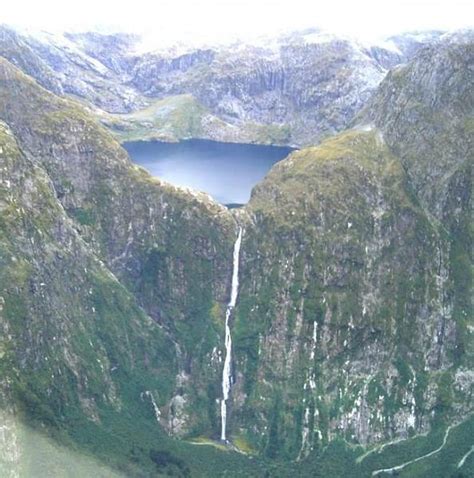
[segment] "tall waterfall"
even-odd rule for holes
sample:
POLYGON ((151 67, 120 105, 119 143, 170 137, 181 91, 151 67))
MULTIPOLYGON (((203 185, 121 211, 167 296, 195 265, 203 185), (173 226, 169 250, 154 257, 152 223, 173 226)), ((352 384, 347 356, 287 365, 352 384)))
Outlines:
POLYGON ((222 382, 222 387, 223 397, 221 401, 221 440, 226 442, 227 399, 228 400, 231 388, 232 375, 231 372, 232 346, 232 339, 229 321, 237 300, 239 283, 239 260, 242 235, 243 232, 241 226, 239 229, 238 236, 234 245, 233 258, 233 268, 231 288, 231 297, 226 309, 225 324, 225 344, 226 352, 223 371, 222 382))

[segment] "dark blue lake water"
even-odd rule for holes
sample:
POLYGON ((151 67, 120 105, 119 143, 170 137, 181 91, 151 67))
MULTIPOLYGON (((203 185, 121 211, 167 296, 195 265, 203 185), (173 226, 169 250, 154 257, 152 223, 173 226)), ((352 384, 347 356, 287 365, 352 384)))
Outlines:
POLYGON ((176 143, 166 143, 157 141, 143 142, 128 142, 123 145, 133 161, 148 170, 152 175, 178 186, 183 186, 206 192, 218 201, 224 204, 243 204, 248 202, 252 188, 264 177, 272 165, 284 158, 293 150, 288 147, 282 147, 226 143, 203 140, 187 140, 176 143))

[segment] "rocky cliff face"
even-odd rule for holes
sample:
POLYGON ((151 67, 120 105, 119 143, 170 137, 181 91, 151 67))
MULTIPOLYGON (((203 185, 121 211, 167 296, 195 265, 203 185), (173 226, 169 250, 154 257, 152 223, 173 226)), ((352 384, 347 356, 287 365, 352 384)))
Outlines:
POLYGON ((471 35, 459 35, 446 40, 443 46, 420 51, 413 62, 390 73, 364 114, 376 124, 365 123, 316 147, 297 152, 274 167, 263 182, 255 188, 246 212, 251 215, 244 243, 244 281, 239 312, 235 323, 238 379, 235 398, 235 421, 247 431, 251 422, 253 437, 272 454, 283 442, 291 456, 298 456, 339 434, 361 443, 422 432, 443 417, 465 415, 472 408, 472 326, 468 325, 473 314, 469 296, 472 290, 470 233, 472 146, 473 81, 468 66, 473 52, 471 35))
POLYGON ((471 384, 465 389, 465 375, 458 367, 467 366, 464 345, 467 331, 464 319, 453 312, 455 299, 451 292, 456 286, 449 259, 449 245, 418 204, 402 166, 385 145, 379 132, 354 131, 323 143, 319 148, 297 153, 279 165, 255 191, 249 206, 253 220, 243 246, 248 262, 244 262, 245 278, 238 318, 235 323, 239 378, 236 394, 236 421, 250 419, 257 435, 264 434, 263 444, 269 452, 279 443, 286 443, 289 455, 298 456, 341 433, 348 440, 363 443, 424 432, 443 414, 463 415, 470 409, 471 384), (443 387, 447 382, 460 394, 445 402, 443 387), (272 419, 276 424, 271 433, 272 419))
POLYGON ((124 390, 118 384, 130 380, 134 372, 141 370, 131 387, 145 388, 153 384, 146 369, 150 367, 160 367, 162 384, 172 384, 172 372, 175 367, 173 355, 163 353, 171 343, 138 306, 131 295, 92 253, 80 237, 55 196, 53 185, 43 169, 31 163, 21 152, 11 131, 2 123, 1 138, 2 179, 1 200, 2 219, 1 240, 1 307, 0 316, 2 331, 2 411, 7 418, 6 427, 14 439, 9 439, 9 446, 13 448, 6 466, 15 477, 27 460, 27 446, 19 432, 19 421, 22 416, 29 426, 42 423, 43 428, 61 428, 62 424, 84 418, 92 423, 100 422, 100 409, 104 406, 118 413, 124 408, 124 390), (150 348, 148 353, 142 346, 148 341, 150 348), (160 341, 163 347, 154 348, 160 341))
POLYGON ((443 220, 443 210, 449 200, 448 195, 454 191, 450 183, 464 168, 472 150, 472 113, 474 101, 472 71, 465 66, 473 61, 473 53, 472 43, 474 39, 472 31, 444 36, 443 42, 420 51, 416 62, 398 67, 391 71, 360 117, 359 122, 372 122, 382 130, 387 142, 391 148, 400 158, 417 194, 426 210, 439 220, 443 220))
MULTIPOLYGON (((327 476, 338 476, 325 460, 339 439, 364 447, 417 435, 465 420, 472 413, 473 377, 471 238, 472 97, 471 74, 472 38, 467 34, 445 38, 443 45, 420 50, 408 65, 391 71, 351 129, 324 141, 320 146, 300 150, 274 167, 255 191, 248 205, 233 214, 207 197, 157 181, 132 163, 115 140, 81 105, 47 91, 8 61, 0 59, 0 329, 0 416, 5 418, 1 438, 2 471, 16 477, 36 450, 20 431, 26 422, 40 433, 95 455, 126 476, 154 476, 158 473, 204 476, 231 470, 235 476, 281 476, 313 474, 312 462, 327 476), (243 229, 239 299, 231 323, 234 352, 233 370, 234 382, 228 407, 228 432, 233 442, 248 450, 277 460, 278 465, 204 447, 193 447, 166 437, 219 436, 219 407, 224 347, 224 319, 232 272, 232 249, 239 224, 243 229)), ((347 466, 355 476, 370 476, 377 464, 363 465, 362 449, 347 451, 347 466)), ((456 430, 459 447, 446 462, 451 473, 466 452, 470 421, 456 430)), ((289 84, 277 72, 253 83, 257 94, 289 84)), ((191 71, 197 64, 184 59, 176 70, 191 71)))
MULTIPOLYGON (((94 109, 99 108, 114 112, 122 112, 137 108, 146 104, 139 93, 126 85, 127 77, 117 66, 128 62, 128 55, 124 59, 121 47, 116 47, 116 54, 111 53, 107 61, 101 54, 101 48, 105 48, 107 44, 107 36, 101 37, 101 46, 92 46, 80 36, 67 36, 44 33, 34 35, 15 31, 5 26, 0 26, 0 50, 3 57, 9 60, 23 71, 34 78, 45 88, 55 93, 70 95, 87 103, 94 109)), ((126 41, 120 35, 113 39, 114 44, 122 44, 126 41)))
POLYGON ((213 433, 216 417, 209 403, 216 399, 218 391, 208 387, 209 383, 218 382, 219 360, 216 349, 221 343, 220 304, 225 302, 228 276, 227 258, 235 225, 231 216, 224 207, 214 203, 206 196, 183 191, 150 178, 147 173, 132 165, 119 145, 78 106, 54 96, 41 88, 3 59, 0 65, 0 115, 9 125, 2 134, 2 187, 4 192, 2 210, 2 269, 3 385, 13 397, 19 412, 28 422, 38 420, 56 428, 78 415, 101 424, 103 410, 119 414, 128 407, 126 401, 141 402, 154 418, 148 391, 162 410, 160 420, 164 429, 179 436, 190 431, 213 433))
MULTIPOLYGON (((181 369, 176 375, 185 376, 185 381, 200 383, 199 375, 188 377, 197 361, 210 359, 212 350, 220 341, 219 321, 212 323, 212 309, 218 314, 220 302, 225 301, 228 268, 226 254, 231 245, 226 242, 233 229, 233 220, 225 208, 212 202, 207 196, 187 193, 149 178, 147 174, 130 163, 125 153, 106 132, 101 129, 76 106, 40 90, 27 78, 4 62, 2 68, 3 92, 1 108, 2 116, 9 124, 23 148, 31 158, 48 172, 61 205, 74 222, 76 229, 92 250, 127 287, 136 294, 137 301, 155 321, 167 329, 170 334, 177 333, 175 354, 179 355, 181 369)), ((185 386, 180 384, 178 388, 185 391, 185 386)))
POLYGON ((392 50, 383 45, 377 47, 378 55, 353 41, 338 38, 318 32, 309 31, 270 40, 259 45, 238 45, 217 50, 203 50, 192 52, 175 59, 165 59, 159 54, 149 55, 138 60, 132 72, 132 82, 138 90, 149 96, 165 96, 181 94, 191 94, 204 106, 224 121, 241 127, 249 123, 268 125, 287 130, 283 143, 312 144, 323 137, 343 129, 366 102, 370 95, 385 75, 387 60, 379 63, 378 59, 390 54, 391 64, 397 64, 409 58, 399 51, 393 57, 392 50))
POLYGON ((2 26, 0 44, 4 56, 36 79, 44 87, 55 93, 66 93, 87 102, 95 110, 99 108, 112 115, 98 112, 100 118, 122 139, 153 137, 168 140, 199 136, 205 138, 230 141, 303 145, 317 142, 324 137, 344 129, 364 105, 389 68, 406 61, 424 44, 436 41, 440 34, 433 33, 422 37, 409 34, 391 39, 379 45, 363 46, 353 41, 311 30, 264 40, 259 44, 239 43, 235 45, 192 48, 180 51, 139 52, 140 38, 125 34, 103 35, 93 33, 57 35, 22 34, 2 26), (171 103, 161 104, 156 101, 187 94, 197 103, 192 120, 179 128, 173 128, 177 120, 169 112, 170 106, 187 118, 187 111, 171 103), (139 118, 125 115, 135 113, 139 118))

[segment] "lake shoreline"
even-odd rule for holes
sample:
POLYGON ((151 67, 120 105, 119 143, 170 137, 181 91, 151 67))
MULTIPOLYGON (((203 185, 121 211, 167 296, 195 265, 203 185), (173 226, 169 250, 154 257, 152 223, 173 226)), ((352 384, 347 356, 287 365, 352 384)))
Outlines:
POLYGON ((247 203, 250 198, 252 188, 263 179, 272 166, 288 156, 296 148, 253 144, 220 142, 202 139, 190 139, 177 142, 151 141, 136 141, 123 143, 123 147, 127 150, 132 161, 144 168, 152 175, 177 186, 185 187, 210 194, 217 201, 230 209, 241 207, 247 203))

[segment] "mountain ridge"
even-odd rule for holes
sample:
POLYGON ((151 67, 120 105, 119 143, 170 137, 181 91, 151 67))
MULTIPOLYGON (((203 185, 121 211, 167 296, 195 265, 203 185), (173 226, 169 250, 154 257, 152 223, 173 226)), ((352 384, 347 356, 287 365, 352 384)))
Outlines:
POLYGON ((54 92, 72 95, 86 102, 121 140, 155 138, 174 141, 194 137, 227 141, 293 145, 309 145, 345 128, 365 103, 385 74, 387 68, 406 61, 420 48, 439 39, 442 32, 430 32, 423 35, 409 34, 389 38, 386 43, 363 45, 351 39, 328 34, 314 29, 268 38, 260 44, 244 43, 188 49, 170 54, 167 50, 134 53, 139 39, 129 34, 103 35, 95 33, 56 35, 22 34, 3 26, 4 56, 21 66, 44 86, 54 92), (186 117, 186 108, 172 102, 172 98, 190 94, 197 109, 190 129, 169 115, 169 108, 186 117), (164 100, 168 100, 167 105, 152 111, 148 109, 164 100), (23 51, 29 52, 29 62, 24 64, 23 51))
MULTIPOLYGON (((407 66, 391 71, 353 128, 297 152, 276 165, 254 190, 249 204, 233 213, 204 195, 181 190, 154 178, 132 164, 116 140, 83 105, 48 92, 6 60, 0 60, 1 257, 2 397, 4 409, 39 430, 91 454, 127 476, 154 476, 168 472, 183 476, 228 472, 236 476, 314 475, 315 468, 329 476, 369 476, 372 472, 401 464, 438 448, 448 423, 461 423, 452 434, 458 449, 441 467, 429 460, 431 476, 450 476, 464 455, 472 427, 472 292, 470 209, 472 153, 472 104, 469 87, 469 60, 473 41, 454 38, 443 47, 421 50, 407 66), (238 224, 244 228, 241 253, 241 286, 233 320, 234 368, 228 419, 231 440, 258 455, 253 458, 204 446, 197 447, 169 437, 218 437, 225 306, 229 296, 232 251, 238 224), (411 452, 400 443, 393 458, 382 453, 355 462, 373 446, 404 438, 411 452), (437 194, 427 195, 423 186, 427 159, 437 173, 430 178, 437 194), (453 135, 448 142, 431 143, 440 130, 453 135)), ((17 477, 20 457, 33 452, 19 437, 5 469, 17 477)), ((414 463, 405 476, 425 476, 422 464, 414 463)))

